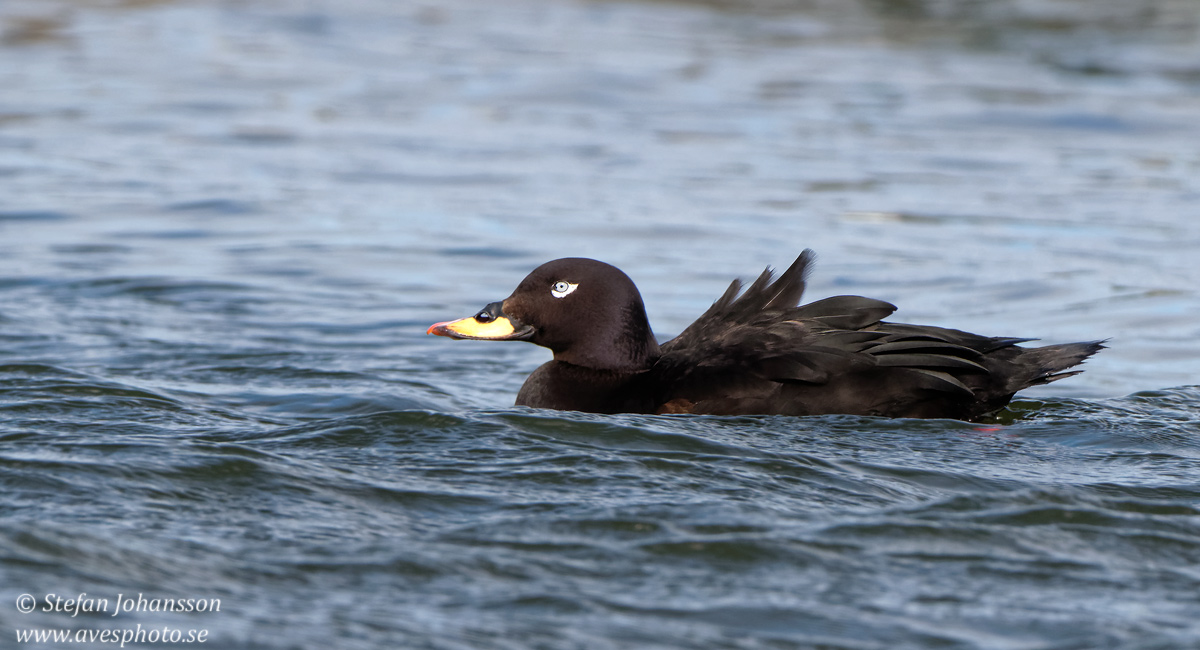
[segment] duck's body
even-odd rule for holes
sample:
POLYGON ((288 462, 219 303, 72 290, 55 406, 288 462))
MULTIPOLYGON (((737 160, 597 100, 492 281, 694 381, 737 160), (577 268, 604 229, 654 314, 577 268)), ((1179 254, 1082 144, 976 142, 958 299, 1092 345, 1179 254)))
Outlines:
POLYGON ((651 332, 639 292, 626 275, 614 267, 594 260, 571 258, 550 262, 533 271, 507 300, 491 304, 474 317, 432 326, 429 333, 459 338, 530 341, 551 349, 556 356, 529 376, 517 396, 517 406, 606 413, 668 413, 813 415, 834 413, 903 417, 972 419, 1003 407, 1019 390, 1079 373, 1070 369, 1103 347, 1101 341, 1025 348, 1016 345, 1029 339, 985 337, 951 329, 882 322, 896 307, 880 300, 842 295, 798 307, 813 254, 807 250, 776 281, 768 269, 739 296, 741 283, 735 280, 723 296, 679 336, 659 346, 651 332))

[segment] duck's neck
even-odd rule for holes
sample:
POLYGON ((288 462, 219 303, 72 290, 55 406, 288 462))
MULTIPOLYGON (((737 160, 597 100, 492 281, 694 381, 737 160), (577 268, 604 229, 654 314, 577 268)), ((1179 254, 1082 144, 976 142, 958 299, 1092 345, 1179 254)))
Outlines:
POLYGON ((566 362, 555 360, 544 364, 528 377, 518 394, 515 404, 519 406, 598 413, 654 413, 651 393, 645 385, 646 372, 603 370, 579 366, 566 362))
POLYGON ((643 305, 639 302, 624 309, 621 326, 609 330, 604 336, 594 336, 579 340, 564 350, 555 350, 554 360, 584 368, 607 371, 624 372, 639 372, 649 369, 660 356, 660 349, 650 328, 643 305))

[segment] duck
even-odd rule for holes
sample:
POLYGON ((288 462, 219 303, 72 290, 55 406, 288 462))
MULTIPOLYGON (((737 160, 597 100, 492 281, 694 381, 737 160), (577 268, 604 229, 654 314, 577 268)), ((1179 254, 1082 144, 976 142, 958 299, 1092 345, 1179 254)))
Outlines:
POLYGON ((659 344, 650 326, 643 300, 632 279, 613 265, 587 258, 559 258, 536 267, 506 299, 488 304, 473 316, 432 324, 426 333, 460 340, 525 341, 550 349, 554 357, 530 373, 516 396, 515 406, 596 413, 817 416, 835 414, 907 418, 938 418, 973 421, 1004 408, 1018 391, 1080 374, 1074 368, 1105 347, 1106 340, 1030 347, 1018 345, 1037 339, 985 336, 942 327, 889 322, 897 307, 882 300, 850 295, 835 296, 800 305, 815 255, 807 249, 778 278, 769 267, 747 287, 736 278, 706 312, 674 338, 659 344))

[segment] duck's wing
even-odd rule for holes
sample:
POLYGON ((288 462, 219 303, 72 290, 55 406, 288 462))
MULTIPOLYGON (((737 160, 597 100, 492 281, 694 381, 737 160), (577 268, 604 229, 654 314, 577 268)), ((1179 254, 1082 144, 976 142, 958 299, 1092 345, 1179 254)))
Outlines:
POLYGON ((736 280, 719 300, 679 336, 661 345, 662 354, 647 377, 659 412, 816 414, 821 413, 850 413, 912 417, 948 417, 968 419, 1004 406, 1018 390, 1078 374, 1070 369, 1103 347, 1102 342, 1075 343, 1027 349, 1016 345, 1033 339, 982 336, 954 329, 884 322, 896 309, 891 303, 857 296, 836 296, 797 307, 814 254, 807 250, 774 282, 769 269, 739 295, 741 283, 736 280))
POLYGON ((721 297, 703 314, 679 335, 661 346, 664 353, 672 351, 699 347, 737 326, 749 323, 762 317, 765 312, 779 312, 796 307, 802 297, 815 255, 811 249, 806 249, 780 277, 772 282, 773 271, 769 267, 739 296, 743 285, 741 279, 735 279, 721 297))
POLYGON ((694 338, 669 347, 654 366, 655 385, 663 390, 655 397, 658 412, 815 414, 822 413, 852 413, 876 415, 968 418, 998 400, 1007 401, 1013 392, 1028 385, 1015 385, 1011 376, 1016 366, 1009 362, 1025 351, 1015 345, 1021 339, 991 339, 938 329, 881 323, 877 318, 893 309, 885 302, 853 296, 838 296, 747 323, 727 327, 706 338, 694 338))
POLYGON ((814 255, 806 250, 776 281, 769 268, 739 296, 740 282, 735 281, 720 299, 683 333, 661 346, 662 356, 654 367, 658 385, 665 388, 659 403, 719 401, 727 411, 739 399, 755 402, 753 408, 763 412, 763 400, 780 400, 780 385, 827 387, 828 391, 811 390, 806 393, 824 404, 800 404, 782 410, 855 412, 850 406, 862 405, 864 413, 872 410, 871 385, 886 394, 879 398, 902 401, 930 391, 943 395, 942 399, 971 400, 979 388, 990 384, 988 376, 993 370, 986 356, 1028 339, 985 337, 949 329, 881 322, 897 308, 888 302, 857 296, 836 296, 797 307, 814 255))
POLYGON ((954 331, 890 324, 879 320, 896 309, 890 303, 856 296, 838 296, 782 311, 764 312, 748 322, 707 323, 686 338, 680 337, 665 344, 658 364, 680 387, 698 381, 705 383, 738 383, 751 378, 782 383, 823 384, 838 376, 873 368, 909 368, 924 376, 922 383, 945 390, 971 392, 957 375, 986 372, 982 356, 993 348, 1014 345, 1022 339, 990 339, 966 340, 952 335, 954 331))
POLYGON ((768 267, 741 295, 741 280, 734 280, 724 294, 703 314, 679 335, 660 346, 664 359, 678 363, 692 362, 712 365, 722 361, 750 363, 800 355, 811 350, 812 355, 840 355, 862 352, 865 343, 880 338, 877 334, 859 334, 895 311, 896 306, 883 301, 855 296, 836 296, 798 307, 816 254, 807 249, 773 282, 773 271, 768 267))

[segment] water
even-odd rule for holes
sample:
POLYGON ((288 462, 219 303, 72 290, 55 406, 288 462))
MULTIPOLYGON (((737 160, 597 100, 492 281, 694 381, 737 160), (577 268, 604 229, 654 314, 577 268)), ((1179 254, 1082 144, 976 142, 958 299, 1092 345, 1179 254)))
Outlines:
MULTIPOLYGON (((795 3, 513 2, 61 3, 11 0, 0 8, 0 647, 115 647, 117 643, 18 642, 17 632, 34 628, 79 632, 147 628, 205 632, 207 645, 224 648, 1200 648, 1200 309, 1199 220, 1200 13, 1192 2, 795 3), (502 299, 531 268, 553 257, 584 254, 617 264, 638 283, 661 340, 681 330, 737 277, 788 264, 806 246, 820 254, 809 298, 855 292, 900 304, 898 319, 1056 342, 1112 338, 1082 375, 1030 392, 986 423, 855 418, 593 416, 509 408, 518 386, 547 355, 533 346, 454 342, 424 335, 425 327, 502 299), (117 598, 220 600, 219 612, 114 611, 117 598), (49 595, 75 600, 84 592, 93 612, 41 611, 49 595), (27 593, 39 611, 19 611, 27 593)), ((132 647, 196 647, 145 639, 132 647)))

